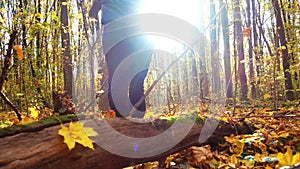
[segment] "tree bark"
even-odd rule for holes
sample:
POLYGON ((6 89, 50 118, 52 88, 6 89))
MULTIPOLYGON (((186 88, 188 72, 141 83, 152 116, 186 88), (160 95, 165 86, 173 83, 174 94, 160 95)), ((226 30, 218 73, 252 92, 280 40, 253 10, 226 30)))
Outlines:
POLYGON ((63 53, 63 62, 64 82, 64 87, 65 91, 67 91, 69 97, 72 98, 73 88, 73 76, 72 59, 70 45, 69 25, 68 15, 67 0, 61 0, 61 19, 62 27, 61 34, 63 53))
MULTIPOLYGON (((255 0, 253 0, 251 1, 252 11, 252 26, 253 42, 253 46, 255 57, 256 73, 256 77, 259 77, 260 75, 260 60, 259 55, 262 53, 259 46, 258 45, 258 41, 257 24, 257 19, 256 4, 255 0)), ((257 79, 255 83, 256 87, 259 88, 260 80, 260 78, 257 79)), ((255 93, 256 97, 258 97, 258 92, 255 93)))
POLYGON ((241 87, 241 100, 246 101, 244 100, 248 100, 247 95, 248 91, 247 78, 245 71, 245 62, 244 49, 243 42, 242 27, 242 23, 240 7, 240 0, 235 0, 234 3, 234 23, 235 31, 236 35, 235 36, 237 39, 237 46, 238 62, 238 74, 241 87))
POLYGON ((18 33, 16 30, 13 30, 13 31, 10 36, 10 39, 8 45, 7 52, 5 56, 3 65, 0 76, 0 95, 1 97, 5 102, 7 104, 14 110, 17 116, 19 121, 23 120, 22 119, 20 112, 18 110, 13 104, 6 96, 2 91, 3 87, 4 84, 7 79, 8 74, 10 70, 11 66, 10 64, 12 56, 13 45, 18 33))
MULTIPOLYGON (((250 79, 251 91, 251 95, 252 99, 255 99, 256 97, 256 88, 254 78, 254 73, 253 56, 253 51, 252 38, 251 33, 249 39, 248 37, 249 46, 248 50, 249 56, 249 73, 250 79)), ((251 26, 251 5, 250 0, 248 0, 246 1, 247 5, 246 11, 247 15, 247 21, 246 23, 248 30, 251 26)))
MULTIPOLYGON (((145 158, 132 158, 122 157, 111 153, 94 144, 95 150, 88 149, 76 143, 75 149, 69 151, 67 147, 63 142, 63 138, 58 134, 59 126, 48 127, 39 131, 22 133, 12 136, 1 138, 0 147, 0 168, 12 168, 25 169, 29 168, 34 169, 50 169, 54 168, 59 169, 83 169, 87 168, 92 169, 118 169, 140 163, 151 161, 163 161, 169 155, 185 149, 191 146, 196 145, 210 144, 215 145, 224 136, 232 134, 238 134, 251 133, 250 129, 248 125, 240 126, 239 124, 235 124, 236 129, 227 123, 220 123, 219 126, 208 140, 200 144, 198 140, 203 125, 196 122, 187 135, 179 144, 167 151, 161 154, 145 158)), ((122 119, 106 119, 110 126, 122 134, 133 137, 145 138, 157 135, 170 127, 170 123, 159 120, 147 123, 136 123, 122 119)), ((114 135, 104 130, 109 130, 109 126, 98 132, 101 137, 111 138, 114 135)), ((95 121, 85 121, 85 126, 97 128, 95 121)), ((147 150, 150 153, 160 146, 151 144, 147 150)), ((124 142, 118 142, 119 145, 115 147, 117 150, 122 149, 124 142)), ((180 131, 182 126, 187 124, 181 124, 173 131, 180 131)), ((101 121, 100 125, 104 123, 101 121)))
POLYGON ((5 102, 7 104, 13 109, 17 116, 19 121, 23 120, 22 119, 22 117, 19 111, 16 107, 9 99, 1 90, 0 92, 0 96, 5 102))
POLYGON ((191 54, 191 60, 192 64, 191 62, 192 70, 192 82, 193 86, 192 88, 193 92, 197 93, 197 95, 197 96, 201 96, 199 95, 198 95, 199 93, 199 84, 198 75, 197 66, 197 62, 194 54, 191 54))
MULTIPOLYGON (((224 46, 224 60, 225 74, 226 90, 226 97, 229 98, 233 98, 233 88, 231 72, 231 63, 230 58, 231 60, 230 53, 230 39, 229 34, 228 15, 228 11, 226 6, 222 11, 221 14, 222 29, 224 46)), ((219 0, 221 8, 224 4, 223 0, 219 0)))
POLYGON ((277 34, 278 34, 281 46, 282 56, 283 67, 285 80, 286 98, 289 100, 293 100, 295 99, 293 90, 292 79, 291 73, 289 72, 290 70, 290 65, 289 60, 290 62, 290 57, 288 53, 288 47, 285 33, 285 29, 283 23, 280 8, 278 2, 278 0, 272 0, 272 5, 273 3, 275 13, 276 21, 277 34))
POLYGON ((211 25, 210 33, 211 49, 211 58, 212 76, 212 91, 213 93, 217 93, 221 90, 220 77, 220 71, 219 64, 220 66, 219 59, 220 61, 219 55, 217 37, 217 32, 216 30, 217 28, 215 14, 216 16, 215 6, 215 2, 212 0, 210 0, 210 19, 212 24, 211 25))

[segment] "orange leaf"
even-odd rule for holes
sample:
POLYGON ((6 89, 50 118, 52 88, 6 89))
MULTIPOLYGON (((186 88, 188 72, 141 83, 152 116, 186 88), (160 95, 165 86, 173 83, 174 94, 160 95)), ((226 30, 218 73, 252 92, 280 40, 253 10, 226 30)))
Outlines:
POLYGON ((252 28, 253 27, 248 27, 244 29, 243 28, 242 34, 245 36, 249 38, 251 34, 252 28))
POLYGON ((105 118, 116 118, 116 112, 113 110, 111 110, 105 114, 105 118))
POLYGON ((18 60, 23 60, 24 56, 24 55, 23 52, 24 54, 22 47, 20 45, 16 45, 12 48, 15 50, 16 50, 18 58, 18 60))
POLYGON ((13 124, 17 124, 22 125, 32 123, 38 120, 32 118, 26 117, 21 120, 23 121, 18 121, 13 124))

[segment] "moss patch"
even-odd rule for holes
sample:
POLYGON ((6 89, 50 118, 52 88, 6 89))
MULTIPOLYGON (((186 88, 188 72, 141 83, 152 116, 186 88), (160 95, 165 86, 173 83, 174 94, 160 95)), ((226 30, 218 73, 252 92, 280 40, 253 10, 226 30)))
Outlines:
POLYGON ((26 124, 23 124, 11 126, 6 128, 0 129, 0 138, 17 134, 24 132, 36 132, 41 130, 45 128, 61 124, 62 123, 67 123, 73 121, 78 121, 79 119, 83 119, 86 117, 83 115, 69 114, 67 115, 57 116, 53 116, 42 119, 38 121, 26 124))

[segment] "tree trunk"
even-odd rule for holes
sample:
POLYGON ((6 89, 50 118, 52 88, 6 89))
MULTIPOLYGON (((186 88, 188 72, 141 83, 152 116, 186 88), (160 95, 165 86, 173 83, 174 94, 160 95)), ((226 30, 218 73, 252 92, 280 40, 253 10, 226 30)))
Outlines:
MULTIPOLYGON (((188 148, 191 146, 196 145, 212 144, 212 146, 216 146, 219 140, 222 140, 223 136, 227 136, 231 134, 237 134, 236 131, 243 133, 251 133, 247 125, 243 126, 236 124, 236 128, 227 123, 220 123, 219 126, 208 140, 203 143, 199 143, 199 135, 203 126, 204 125, 196 123, 191 129, 185 138, 180 143, 161 154, 156 155, 144 158, 131 158, 119 156, 109 152, 94 144, 95 150, 88 149, 76 143, 75 149, 69 151, 62 138, 58 133, 60 126, 55 126, 37 130, 31 128, 31 132, 25 132, 12 136, 8 136, 1 138, 0 147, 0 168, 37 169, 50 169, 54 168, 59 169, 87 169, 118 169, 136 164, 152 161, 157 161, 164 162, 164 159, 169 155, 188 148)), ((122 119, 106 119, 109 124, 112 127, 122 134, 137 138, 146 138, 158 135, 170 127, 170 123, 159 120, 147 123, 136 123, 122 119)), ((100 131, 98 131, 100 137, 111 138, 115 134, 108 132, 110 127, 107 127, 100 131)), ((158 144, 149 143, 148 148, 145 153, 150 153, 159 149, 165 149, 166 147, 160 148, 158 144)), ((93 127, 95 129, 100 126, 93 121, 85 121, 85 126, 93 127)), ((121 150, 124 146, 125 142, 117 142, 112 139, 112 143, 119 145, 114 147, 117 150, 121 150)), ((179 133, 186 124, 181 124, 173 130, 179 133)), ((167 142, 173 138, 167 138, 167 142)), ((100 122, 102 125, 104 122, 100 122)))
MULTIPOLYGON (((251 1, 252 9, 252 27, 253 41, 253 45, 255 57, 256 73, 256 77, 259 77, 260 75, 260 67, 259 56, 261 52, 260 51, 258 48, 259 46, 258 47, 258 42, 257 25, 256 27, 257 22, 257 18, 256 18, 257 16, 255 0, 253 0, 251 1)), ((259 78, 255 83, 257 88, 259 88, 259 78)), ((256 98, 258 93, 257 92, 256 93, 255 92, 256 98)))
MULTIPOLYGON (((256 88, 254 78, 254 73, 253 56, 253 52, 252 37, 250 32, 250 37, 248 38, 249 46, 248 50, 249 56, 249 73, 250 79, 251 91, 251 95, 252 99, 255 99, 256 97, 256 88)), ((247 23, 246 21, 247 28, 251 30, 251 5, 250 0, 248 0, 246 1, 247 5, 246 11, 247 15, 247 23)))
POLYGON ((237 46, 238 62, 238 74, 241 87, 241 100, 244 101, 248 99, 247 96, 248 91, 247 78, 245 71, 245 63, 244 48, 243 43, 242 26, 242 22, 240 8, 240 0, 235 0, 234 3, 234 23, 235 31, 236 35, 235 36, 237 39, 237 46))
MULTIPOLYGON (((37 61, 36 64, 39 70, 42 68, 42 62, 43 58, 41 54, 41 34, 43 34, 43 30, 41 30, 37 32, 36 37, 36 44, 35 49, 37 61)), ((42 14, 41 13, 41 2, 42 1, 39 0, 35 1, 34 5, 37 6, 37 9, 34 9, 38 11, 35 11, 38 15, 36 17, 37 23, 42 24, 44 24, 41 21, 41 15, 38 14, 42 14)))
POLYGON ((212 91, 213 93, 217 93, 219 92, 221 88, 220 81, 220 71, 219 64, 220 66, 219 60, 219 56, 218 47, 216 27, 217 27, 216 22, 216 18, 214 18, 216 14, 215 7, 215 2, 212 0, 210 0, 210 19, 212 24, 211 25, 210 33, 211 49, 211 58, 212 76, 212 91))
POLYGON ((191 62, 192 66, 191 64, 192 68, 192 79, 193 89, 192 87, 193 92, 197 93, 197 95, 199 96, 201 95, 198 95, 199 93, 199 88, 198 75, 197 66, 196 59, 194 54, 193 54, 189 57, 191 57, 191 60, 192 64, 191 62))
POLYGON ((290 62, 289 64, 290 58, 288 53, 288 49, 287 42, 285 34, 285 30, 282 19, 281 14, 280 8, 278 2, 278 0, 272 0, 272 5, 273 3, 275 13, 276 21, 277 34, 278 34, 281 46, 282 56, 283 68, 285 80, 285 88, 287 92, 286 93, 286 98, 289 100, 294 100, 294 95, 292 81, 291 73, 289 72, 290 70, 290 62))
MULTIPOLYGON (((229 35, 228 16, 228 11, 226 6, 222 11, 221 14, 222 29, 224 46, 224 58, 225 76, 225 80, 227 89, 226 90, 226 97, 228 98, 232 98, 233 96, 233 88, 231 72, 230 49, 230 39, 229 35)), ((219 1, 221 8, 224 4, 223 0, 220 0, 221 1, 219 1)))
POLYGON ((14 110, 17 116, 19 121, 23 120, 22 119, 20 112, 18 110, 13 104, 6 96, 2 91, 4 84, 7 79, 9 71, 11 67, 10 63, 11 61, 12 55, 13 45, 18 33, 17 32, 16 30, 12 30, 14 31, 11 33, 7 49, 6 56, 5 54, 3 65, 0 76, 0 93, 1 97, 5 102, 7 104, 14 110))
POLYGON ((72 98, 73 88, 73 82, 72 63, 72 59, 70 45, 69 25, 68 15, 67 0, 61 0, 61 21, 62 25, 61 36, 62 40, 63 56, 63 62, 64 82, 64 87, 65 91, 67 91, 69 97, 72 98))

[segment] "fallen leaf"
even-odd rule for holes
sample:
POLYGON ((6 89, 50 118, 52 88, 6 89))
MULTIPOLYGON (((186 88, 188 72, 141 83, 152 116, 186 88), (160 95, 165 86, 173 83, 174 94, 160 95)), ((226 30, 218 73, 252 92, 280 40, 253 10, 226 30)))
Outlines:
POLYGON ((230 159, 229 163, 228 163, 230 167, 236 168, 237 163, 238 165, 238 160, 236 156, 234 155, 233 154, 230 158, 230 159))
POLYGON ((22 124, 20 125, 31 123, 37 121, 37 120, 32 118, 26 117, 22 117, 22 120, 21 121, 17 121, 13 124, 22 124))
POLYGON ((111 110, 105 114, 105 118, 116 118, 116 112, 113 110, 111 110))
POLYGON ((282 166, 290 166, 294 165, 298 163, 300 163, 300 154, 298 151, 294 156, 293 153, 290 147, 288 145, 287 150, 288 151, 284 154, 282 153, 278 153, 277 156, 277 157, 279 161, 279 165, 282 166))
POLYGON ((73 123, 71 122, 68 127, 61 125, 61 129, 58 132, 58 134, 64 137, 64 143, 68 145, 69 150, 73 149, 75 146, 75 144, 76 142, 84 146, 94 150, 93 143, 93 141, 88 137, 90 136, 94 136, 98 135, 92 128, 86 127, 88 128, 83 127, 84 124, 79 122, 73 123))
POLYGON ((264 95, 264 99, 266 100, 272 97, 271 96, 271 95, 267 93, 267 94, 264 95))
POLYGON ((35 119, 38 118, 39 114, 39 111, 37 110, 35 109, 37 108, 31 107, 29 108, 28 109, 30 113, 30 116, 35 119))

